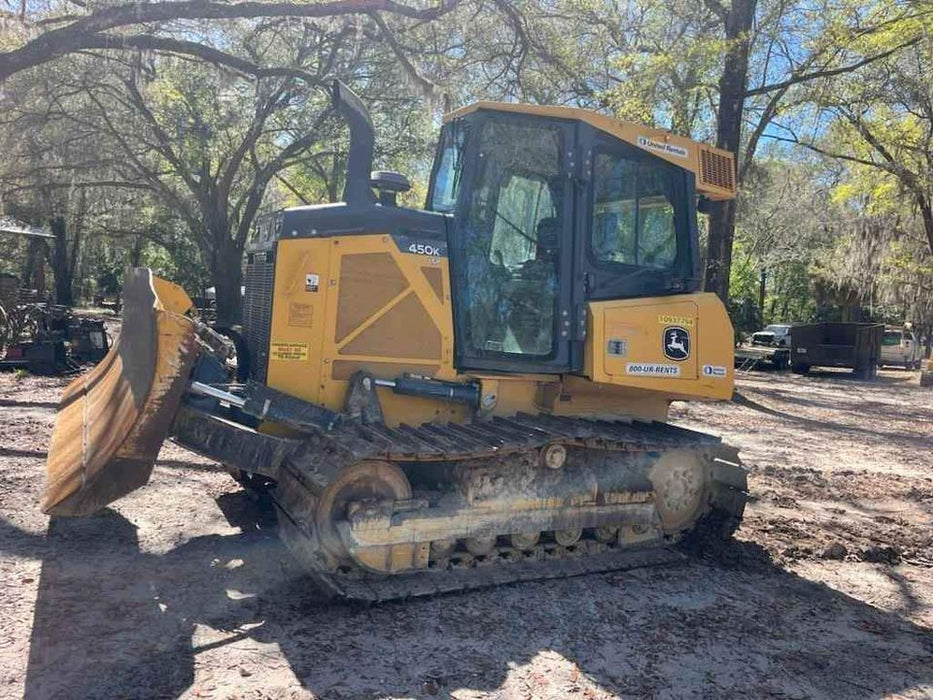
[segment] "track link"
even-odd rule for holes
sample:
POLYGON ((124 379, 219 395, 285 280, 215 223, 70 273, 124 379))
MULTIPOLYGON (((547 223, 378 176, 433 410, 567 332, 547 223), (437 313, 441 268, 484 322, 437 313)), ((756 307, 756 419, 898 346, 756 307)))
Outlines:
POLYGON ((638 452, 656 452, 680 448, 699 449, 720 447, 721 441, 718 437, 655 421, 611 421, 519 413, 509 418, 494 417, 490 420, 475 420, 466 424, 444 423, 426 423, 416 427, 402 424, 395 428, 379 425, 365 425, 359 422, 345 422, 333 431, 312 435, 284 460, 283 467, 313 488, 324 489, 342 468, 363 459, 376 459, 394 462, 460 462, 533 451, 550 444, 611 451, 638 452))
POLYGON ((347 599, 368 602, 380 602, 486 588, 513 583, 573 577, 596 573, 681 564, 688 560, 685 555, 670 547, 605 551, 599 554, 577 554, 555 559, 533 560, 505 564, 487 563, 441 570, 430 570, 418 573, 367 579, 336 575, 318 577, 320 585, 331 594, 347 599))

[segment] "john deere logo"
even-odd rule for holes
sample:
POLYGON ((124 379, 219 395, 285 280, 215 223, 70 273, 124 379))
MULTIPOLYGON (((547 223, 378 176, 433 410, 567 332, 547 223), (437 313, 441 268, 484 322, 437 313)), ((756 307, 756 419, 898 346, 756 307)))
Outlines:
POLYGON ((685 328, 678 326, 671 326, 664 329, 663 336, 663 350, 666 358, 676 361, 682 361, 688 358, 690 354, 690 338, 689 333, 685 328))

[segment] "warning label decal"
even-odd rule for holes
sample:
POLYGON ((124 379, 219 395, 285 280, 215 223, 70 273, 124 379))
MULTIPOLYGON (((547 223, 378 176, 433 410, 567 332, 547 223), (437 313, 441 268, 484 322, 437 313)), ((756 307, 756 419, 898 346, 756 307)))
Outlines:
POLYGON ((308 360, 309 348, 308 344, 302 343, 272 342, 270 345, 270 359, 279 360, 308 360))

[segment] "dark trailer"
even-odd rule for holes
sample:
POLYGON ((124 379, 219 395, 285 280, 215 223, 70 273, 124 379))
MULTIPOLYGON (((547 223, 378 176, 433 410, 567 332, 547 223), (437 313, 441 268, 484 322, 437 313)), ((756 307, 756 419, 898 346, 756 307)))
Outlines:
POLYGON ((791 359, 793 372, 804 375, 814 366, 851 368, 856 375, 863 379, 870 379, 875 375, 880 357, 882 336, 884 331, 884 324, 862 323, 825 322, 795 326, 791 336, 792 344, 791 359))

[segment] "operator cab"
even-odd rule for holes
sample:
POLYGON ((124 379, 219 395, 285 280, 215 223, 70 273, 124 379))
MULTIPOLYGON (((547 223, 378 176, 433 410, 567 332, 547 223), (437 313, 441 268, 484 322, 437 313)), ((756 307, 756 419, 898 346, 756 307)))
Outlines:
POLYGON ((459 369, 558 373, 582 370, 582 352, 586 331, 586 301, 595 300, 652 297, 696 291, 699 287, 696 218, 696 192, 694 172, 647 151, 575 117, 580 110, 483 103, 454 114, 443 128, 428 194, 427 209, 454 215, 449 239, 456 345, 456 363, 459 369))

